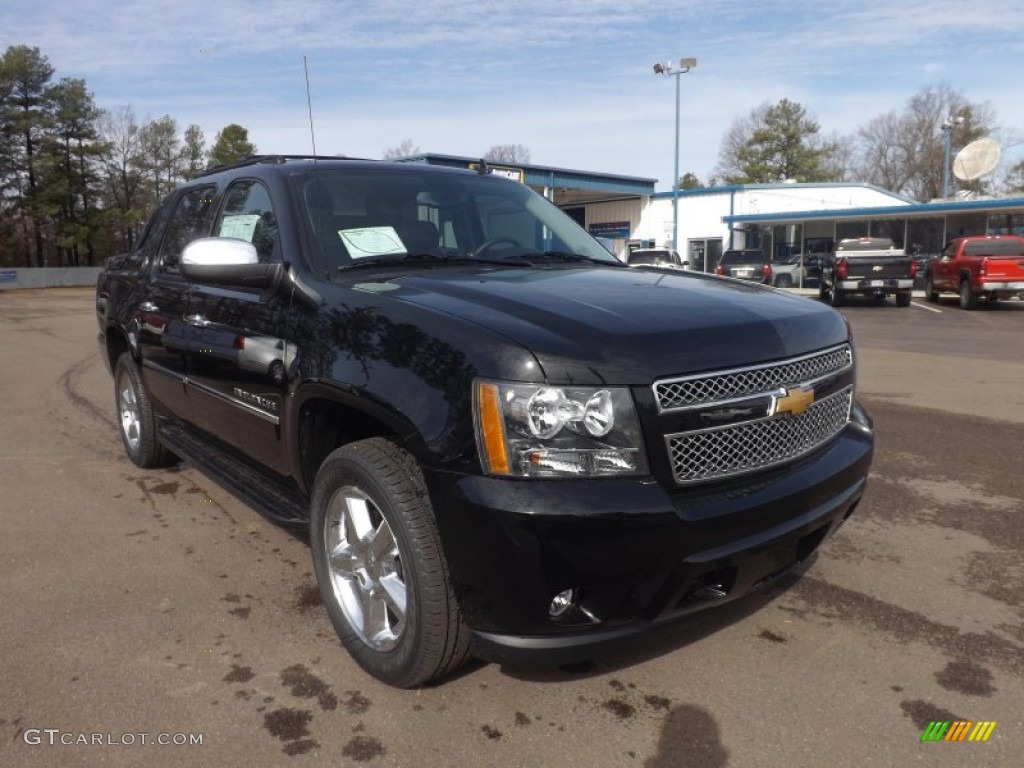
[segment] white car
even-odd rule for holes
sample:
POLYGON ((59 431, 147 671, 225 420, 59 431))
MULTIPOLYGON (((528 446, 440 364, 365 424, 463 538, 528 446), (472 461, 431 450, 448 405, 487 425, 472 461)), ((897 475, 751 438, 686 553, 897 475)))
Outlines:
POLYGON ((284 340, 276 337, 256 335, 245 335, 238 338, 242 341, 236 343, 239 364, 242 369, 258 373, 264 373, 269 375, 276 381, 284 382, 287 371, 296 356, 296 346, 292 344, 286 344, 284 340))
MULTIPOLYGON (((801 260, 800 255, 794 255, 785 260, 771 263, 771 285, 783 288, 797 286, 801 284, 801 260)), ((803 277, 806 278, 806 270, 803 277)))
POLYGON ((677 252, 662 248, 647 248, 645 249, 635 249, 626 254, 625 261, 629 266, 637 266, 644 265, 683 269, 684 266, 677 252))

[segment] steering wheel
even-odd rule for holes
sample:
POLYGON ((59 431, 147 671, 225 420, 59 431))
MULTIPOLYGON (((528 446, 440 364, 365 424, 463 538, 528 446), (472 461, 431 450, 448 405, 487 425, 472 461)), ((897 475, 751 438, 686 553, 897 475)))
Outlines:
POLYGON ((513 237, 507 236, 499 236, 485 240, 472 253, 472 257, 477 257, 489 250, 496 245, 504 243, 512 246, 521 247, 521 243, 513 237))

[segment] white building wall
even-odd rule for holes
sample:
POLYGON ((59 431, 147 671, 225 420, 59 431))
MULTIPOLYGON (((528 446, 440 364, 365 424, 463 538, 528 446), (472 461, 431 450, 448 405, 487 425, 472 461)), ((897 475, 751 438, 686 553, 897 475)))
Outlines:
POLYGON ((596 203, 592 203, 585 206, 585 227, 589 229, 592 225, 616 222, 629 222, 630 238, 614 238, 615 250, 616 255, 622 257, 626 250, 626 245, 629 239, 634 239, 647 236, 637 233, 642 227, 642 211, 644 207, 644 201, 639 199, 624 200, 596 203))
MULTIPOLYGON (((725 248, 743 246, 742 242, 730 243, 729 226, 721 220, 730 215, 785 213, 789 212, 903 205, 910 204, 904 199, 871 186, 852 184, 779 184, 775 185, 754 185, 729 191, 679 195, 678 199, 679 211, 679 252, 685 254, 688 240, 721 238, 725 248)), ((635 233, 635 238, 653 238, 661 245, 670 246, 673 226, 673 199, 669 196, 650 198, 640 218, 640 224, 635 233)))

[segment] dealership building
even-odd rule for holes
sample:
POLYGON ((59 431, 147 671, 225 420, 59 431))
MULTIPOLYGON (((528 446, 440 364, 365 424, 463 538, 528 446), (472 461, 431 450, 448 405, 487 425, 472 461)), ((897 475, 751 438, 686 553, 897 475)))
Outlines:
MULTIPOLYGON (((826 253, 836 240, 868 236, 888 237, 913 254, 938 256, 947 240, 961 235, 1024 233, 1024 197, 919 203, 866 183, 800 183, 750 184, 655 193, 655 179, 591 172, 536 165, 499 165, 489 165, 488 170, 528 185, 552 201, 594 235, 606 238, 620 257, 634 244, 668 247, 672 244, 674 203, 678 206, 678 250, 694 270, 712 271, 723 250, 731 248, 760 248, 777 260, 794 254, 826 253)), ((478 169, 480 159, 424 153, 402 161, 478 169)))

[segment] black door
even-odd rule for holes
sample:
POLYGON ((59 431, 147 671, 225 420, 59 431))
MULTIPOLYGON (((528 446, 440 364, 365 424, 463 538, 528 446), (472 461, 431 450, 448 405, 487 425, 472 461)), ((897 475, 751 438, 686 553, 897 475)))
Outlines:
POLYGON ((191 241, 206 234, 209 226, 209 214, 216 187, 212 185, 187 189, 172 202, 173 207, 151 265, 146 291, 133 311, 133 326, 138 335, 138 347, 141 359, 141 376, 151 398, 162 412, 186 419, 189 415, 185 381, 191 340, 186 322, 189 302, 189 285, 181 276, 179 267, 182 248, 191 241))
MULTIPOLYGON (((193 412, 203 428, 267 466, 283 474, 287 473, 280 444, 280 425, 289 372, 294 364, 295 348, 288 340, 289 297, 282 291, 249 291, 233 286, 193 284, 187 320, 194 350, 189 359, 189 396, 193 412)), ((213 235, 247 240, 255 246, 261 262, 282 261, 281 246, 270 198, 264 186, 256 180, 239 180, 228 188, 222 209, 213 226, 213 235)))

